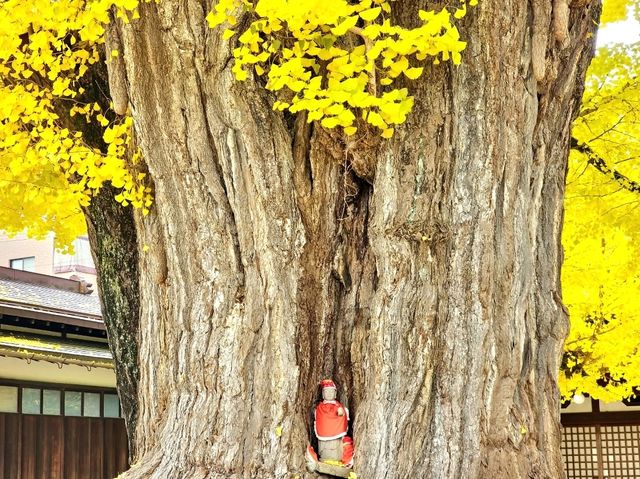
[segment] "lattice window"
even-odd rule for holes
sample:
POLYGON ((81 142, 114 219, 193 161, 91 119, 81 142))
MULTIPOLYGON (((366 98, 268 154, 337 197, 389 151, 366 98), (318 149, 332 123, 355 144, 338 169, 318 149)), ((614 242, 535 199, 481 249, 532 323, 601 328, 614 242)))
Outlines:
POLYGON ((640 426, 636 425, 628 425, 624 426, 601 426, 602 457, 604 477, 617 479, 628 478, 640 478, 640 426))
POLYGON ((561 448, 563 458, 568 479, 599 479, 598 462, 598 448, 597 427, 567 427, 563 428, 563 438, 561 448))

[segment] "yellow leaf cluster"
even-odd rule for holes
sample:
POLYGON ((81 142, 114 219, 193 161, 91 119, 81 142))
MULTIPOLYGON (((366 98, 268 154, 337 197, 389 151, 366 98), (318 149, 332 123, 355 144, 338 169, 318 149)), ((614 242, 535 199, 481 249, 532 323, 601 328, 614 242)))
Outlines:
MULTIPOLYGON (((124 204, 132 203, 146 209, 150 203, 150 191, 129 168, 132 122, 130 118, 117 120, 114 114, 101 111, 99 104, 83 102, 85 92, 82 81, 90 67, 105 58, 101 54, 105 28, 111 9, 125 21, 137 15, 138 0, 30 0, 6 0, 0 3, 0 141, 0 227, 12 234, 25 229, 34 237, 42 236, 51 231, 55 232, 58 247, 66 247, 85 228, 80 208, 86 205, 106 181, 121 189, 118 199, 124 204), (70 130, 72 123, 67 116, 83 115, 88 122, 94 121, 103 127, 106 147, 102 150, 86 145, 82 132, 70 130), (111 117, 112 125, 104 115, 111 117)), ((140 155, 134 152, 134 161, 140 155)))
MULTIPOLYGON (((253 69, 258 76, 266 76, 266 89, 281 93, 273 109, 295 112, 307 111, 309 121, 318 121, 326 128, 342 127, 348 136, 356 133, 358 116, 381 131, 383 137, 392 137, 396 125, 402 124, 413 107, 413 100, 407 88, 392 88, 402 77, 413 81, 422 75, 424 67, 416 66, 430 57, 434 63, 451 60, 455 65, 461 62, 461 53, 466 46, 451 18, 462 18, 466 13, 467 0, 457 0, 456 7, 436 11, 418 11, 419 27, 405 28, 391 23, 391 0, 220 0, 206 18, 211 28, 226 24, 222 38, 229 39, 234 36, 238 15, 250 13, 254 20, 237 38, 238 45, 233 52, 235 60, 233 71, 238 80, 246 80, 253 69)), ((475 5, 478 0, 470 0, 468 5, 475 5)))
POLYGON ((622 21, 628 18, 630 14, 635 13, 635 15, 640 15, 640 0, 605 0, 603 3, 603 8, 600 21, 601 25, 622 21))
POLYGON ((589 164, 589 157, 575 150, 571 153, 565 205, 566 210, 563 238, 565 261, 562 274, 563 298, 570 311, 571 330, 566 342, 560 385, 563 396, 569 398, 576 393, 588 393, 593 397, 609 401, 618 401, 634 394, 640 384, 640 253, 640 191, 629 191, 630 183, 622 181, 622 175, 632 181, 640 181, 640 45, 623 46, 619 45, 600 49, 588 73, 587 87, 580 114, 574 125, 573 136, 619 173, 606 175, 589 164))

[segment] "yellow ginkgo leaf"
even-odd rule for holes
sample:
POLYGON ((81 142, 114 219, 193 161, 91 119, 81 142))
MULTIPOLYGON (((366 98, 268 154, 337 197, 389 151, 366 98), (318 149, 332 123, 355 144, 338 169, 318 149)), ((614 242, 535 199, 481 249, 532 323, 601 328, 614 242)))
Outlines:
POLYGON ((416 67, 414 68, 410 68, 406 70, 403 71, 404 75, 408 78, 414 80, 418 78, 422 75, 424 68, 422 67, 416 67))
POLYGON ((359 13, 360 17, 364 20, 370 22, 374 21, 380 14, 381 12, 381 7, 373 7, 375 8, 370 8, 363 11, 359 13))
POLYGON ((340 120, 336 117, 327 117, 323 119, 322 118, 321 124, 323 127, 330 128, 334 128, 340 124, 340 120))
POLYGON ((341 36, 343 35, 352 28, 355 27, 358 20, 358 16, 354 15, 349 17, 348 17, 342 22, 335 27, 331 29, 331 33, 337 36, 341 36))
POLYGON ((394 128, 388 128, 384 130, 383 131, 381 136, 386 139, 389 139, 393 137, 395 131, 394 128))
POLYGON ((465 16, 467 12, 466 3, 462 3, 464 4, 460 8, 455 11, 454 16, 456 19, 460 19, 464 17, 465 16))

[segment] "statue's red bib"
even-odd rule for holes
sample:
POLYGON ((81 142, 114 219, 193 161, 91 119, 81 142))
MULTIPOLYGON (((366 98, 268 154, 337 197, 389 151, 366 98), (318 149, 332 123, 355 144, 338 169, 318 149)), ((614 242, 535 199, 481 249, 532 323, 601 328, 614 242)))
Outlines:
POLYGON ((316 406, 315 415, 315 432, 319 440, 328 440, 341 438, 346 435, 348 427, 348 410, 337 401, 323 401, 316 406), (342 415, 339 415, 339 410, 342 410, 342 415))

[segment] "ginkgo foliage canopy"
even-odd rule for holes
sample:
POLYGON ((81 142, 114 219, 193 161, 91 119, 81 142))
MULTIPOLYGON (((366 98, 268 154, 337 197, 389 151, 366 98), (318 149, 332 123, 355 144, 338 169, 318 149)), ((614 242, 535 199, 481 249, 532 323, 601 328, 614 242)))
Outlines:
POLYGON ((137 1, 62 1, 58 2, 9 0, 0 6, 0 161, 0 225, 9 233, 27 230, 31 236, 40 237, 52 231, 56 235, 58 247, 64 248, 86 227, 80 210, 107 180, 121 190, 122 203, 132 202, 139 207, 149 206, 149 189, 140 183, 131 169, 125 166, 125 149, 130 140, 131 119, 108 121, 103 107, 109 103, 87 100, 87 73, 93 64, 104 61, 103 46, 105 25, 109 20, 109 10, 113 4, 121 16, 133 16, 137 1), (80 129, 72 126, 75 121, 95 122, 103 128, 104 148, 87 145, 80 129))
MULTIPOLYGON (((88 93, 87 71, 98 62, 113 62, 121 53, 117 49, 105 52, 104 41, 111 8, 126 21, 136 20, 138 0, 33 0, 10 0, 0 3, 0 226, 10 233, 26 230, 35 238, 54 231, 58 247, 65 248, 85 227, 81 210, 107 181, 119 190, 118 201, 146 210, 151 205, 151 187, 145 183, 145 172, 138 170, 139 154, 132 147, 132 119, 111 112, 107 93, 100 102, 88 93), (87 144, 80 128, 74 128, 78 121, 95 124, 101 131, 103 145, 87 144)), ((614 169, 626 178, 640 180, 639 46, 602 47, 591 69, 583 108, 573 131, 578 147, 572 152, 566 204, 564 298, 571 312, 572 329, 567 341, 561 385, 565 397, 581 391, 612 400, 631 395, 633 385, 640 385, 639 342, 640 333, 639 254, 640 209, 634 183, 614 174, 614 169)), ((390 4, 385 0, 335 1, 315 2, 311 17, 308 2, 298 2, 295 8, 276 1, 247 2, 223 0, 207 18, 211 27, 224 26, 223 38, 238 37, 233 71, 240 82, 252 74, 265 77, 266 87, 276 93, 275 110, 307 111, 309 121, 317 120, 326 128, 341 128, 349 136, 366 124, 374 126, 384 138, 393 136, 395 126, 404 122, 414 105, 409 88, 395 88, 396 81, 416 79, 423 74, 422 62, 458 61, 465 46, 455 24, 476 1, 460 2, 454 9, 419 13, 420 26, 413 29, 402 28, 382 19, 390 4), (236 12, 244 8, 257 16, 249 28, 236 32, 236 12), (353 38, 351 49, 338 39, 353 38), (379 93, 377 85, 394 87, 379 93)), ((606 0, 602 22, 613 22, 626 18, 632 1, 606 0)))
MULTIPOLYGON (((570 311, 571 329, 565 345, 565 353, 560 383, 563 394, 567 398, 576 393, 588 393, 594 397, 609 401, 619 400, 635 394, 640 383, 640 257, 640 149, 640 44, 614 44, 600 47, 589 71, 582 108, 573 128, 574 147, 571 154, 565 203, 566 209, 563 239, 565 258, 563 269, 563 298, 570 311)), ((605 2, 604 22, 621 20, 634 10, 627 10, 628 2, 605 2)))
MULTIPOLYGON (((274 0, 261 0, 254 5, 243 0, 225 0, 218 3, 207 19, 212 27, 225 23, 230 27, 224 33, 224 38, 232 38, 238 10, 243 8, 255 13, 258 18, 239 37, 239 45, 234 51, 235 63, 233 70, 238 80, 245 80, 252 65, 258 75, 268 74, 266 88, 277 92, 287 89, 289 93, 275 103, 274 108, 293 112, 309 111, 308 121, 321 120, 321 125, 330 128, 342 126, 348 136, 357 133, 357 120, 354 110, 360 110, 364 121, 380 129, 383 137, 390 138, 394 132, 394 125, 403 124, 413 105, 413 99, 406 88, 397 88, 378 94, 377 85, 390 86, 401 76, 414 80, 423 74, 423 67, 410 65, 410 60, 421 62, 432 56, 438 64, 441 58, 459 64, 465 44, 460 38, 458 30, 451 22, 451 13, 447 8, 439 11, 419 11, 420 27, 412 29, 394 25, 382 16, 391 11, 389 0, 374 0, 291 3, 274 0), (350 33, 362 39, 361 44, 349 49, 337 41, 350 33), (294 42, 288 42, 282 32, 289 30, 293 36, 294 42), (364 21, 364 27, 356 26, 364 21)), ((453 15, 457 20, 466 15, 468 1, 462 0, 453 15)), ((476 5, 478 0, 470 0, 469 5, 476 5)))

